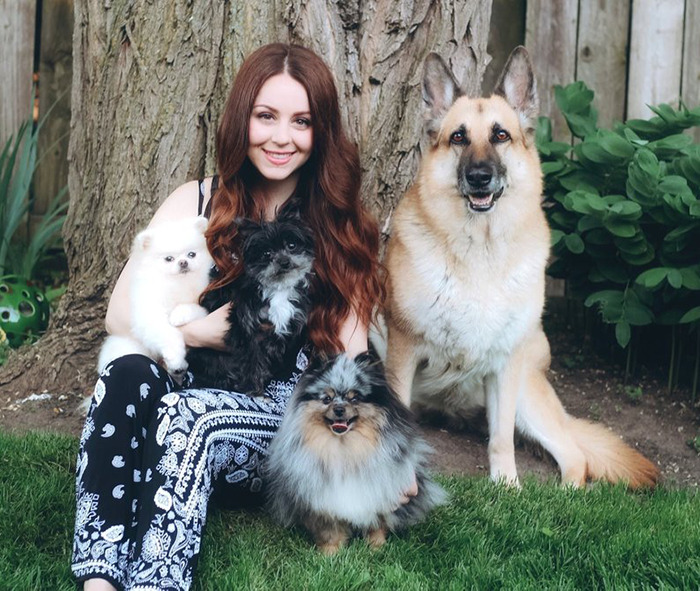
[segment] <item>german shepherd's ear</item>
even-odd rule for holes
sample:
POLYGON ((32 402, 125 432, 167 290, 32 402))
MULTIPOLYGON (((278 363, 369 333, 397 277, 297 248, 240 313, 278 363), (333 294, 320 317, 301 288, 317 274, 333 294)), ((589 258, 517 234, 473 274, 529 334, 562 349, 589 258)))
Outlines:
POLYGON ((422 93, 423 99, 426 105, 425 117, 427 133, 433 142, 436 140, 442 119, 457 98, 464 94, 446 64, 437 53, 429 53, 425 60, 423 72, 422 93))
POLYGON ((495 87, 494 94, 504 97, 518 114, 521 122, 521 126, 526 133, 533 133, 536 126, 536 119, 539 112, 539 104, 536 83, 531 62, 525 47, 519 46, 513 50, 495 87))

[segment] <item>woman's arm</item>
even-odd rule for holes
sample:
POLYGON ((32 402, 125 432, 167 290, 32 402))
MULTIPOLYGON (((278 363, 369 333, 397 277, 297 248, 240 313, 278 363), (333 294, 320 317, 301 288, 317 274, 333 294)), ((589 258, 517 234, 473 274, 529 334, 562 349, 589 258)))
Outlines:
MULTIPOLYGON (((125 335, 129 334, 131 323, 129 299, 132 274, 132 263, 128 261, 118 279, 112 292, 105 317, 105 328, 109 334, 125 335)), ((223 336, 227 329, 226 319, 228 306, 224 306, 206 317, 192 322, 180 327, 188 346, 205 346, 219 349, 223 349, 223 336)), ((160 206, 149 223, 149 228, 165 222, 179 220, 196 215, 199 195, 197 181, 192 181, 182 185, 173 191, 160 206)), ((209 192, 211 180, 206 180, 205 194, 209 192)))
POLYGON ((368 350, 368 325, 361 323, 354 311, 353 310, 343 322, 340 327, 339 338, 347 355, 352 358, 368 350))

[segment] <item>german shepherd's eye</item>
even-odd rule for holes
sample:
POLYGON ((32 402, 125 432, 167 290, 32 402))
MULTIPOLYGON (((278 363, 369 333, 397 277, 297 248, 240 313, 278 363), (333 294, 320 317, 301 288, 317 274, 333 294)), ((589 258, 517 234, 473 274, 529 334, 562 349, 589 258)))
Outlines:
POLYGON ((450 143, 456 145, 465 145, 467 142, 466 132, 462 129, 460 129, 453 132, 450 137, 450 143))
POLYGON ((510 135, 505 129, 495 128, 493 132, 492 138, 492 142, 497 143, 503 143, 511 139, 510 135))
POLYGON ((174 259, 174 257, 170 255, 167 256, 163 259, 167 262, 172 262, 174 259))

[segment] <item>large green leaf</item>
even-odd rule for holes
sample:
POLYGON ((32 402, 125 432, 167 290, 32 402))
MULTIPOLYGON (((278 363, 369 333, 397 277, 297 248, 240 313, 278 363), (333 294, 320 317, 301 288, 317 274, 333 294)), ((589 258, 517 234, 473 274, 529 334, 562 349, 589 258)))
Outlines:
POLYGON ((700 306, 691 309, 682 316, 679 322, 682 323, 689 323, 696 322, 700 321, 700 306))
POLYGON ((636 282, 648 288, 654 288, 660 285, 667 277, 669 269, 665 267, 656 268, 650 269, 642 273, 637 277, 636 282))
POLYGON ((625 321, 621 321, 616 324, 615 329, 615 333, 616 339, 618 343, 622 348, 626 348, 631 338, 631 328, 629 324, 625 321))

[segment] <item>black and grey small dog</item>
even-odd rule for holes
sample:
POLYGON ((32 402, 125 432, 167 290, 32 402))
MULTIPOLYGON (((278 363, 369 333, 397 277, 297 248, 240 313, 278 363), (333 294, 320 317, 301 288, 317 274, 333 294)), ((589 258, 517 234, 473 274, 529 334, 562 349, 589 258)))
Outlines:
POLYGON ((266 462, 269 505, 274 516, 285 526, 302 525, 309 530, 320 550, 328 555, 334 553, 355 533, 363 534, 374 548, 385 542, 387 532, 402 529, 419 521, 435 506, 444 502, 447 493, 428 476, 429 447, 420 435, 411 413, 388 386, 381 365, 366 354, 352 359, 342 354, 307 370, 295 390, 278 433, 271 443, 266 462), (404 505, 399 505, 399 499, 416 482, 419 493, 404 505))
POLYGON ((232 283, 204 295, 202 305, 211 311, 232 302, 228 320, 230 327, 225 336, 226 351, 218 351, 206 348, 193 348, 188 352, 187 360, 194 377, 194 386, 211 387, 261 396, 281 362, 291 353, 290 348, 298 346, 310 311, 310 285, 313 274, 314 246, 313 233, 301 218, 298 207, 289 203, 274 221, 257 223, 248 219, 237 220, 238 230, 242 244, 243 272, 232 283))

